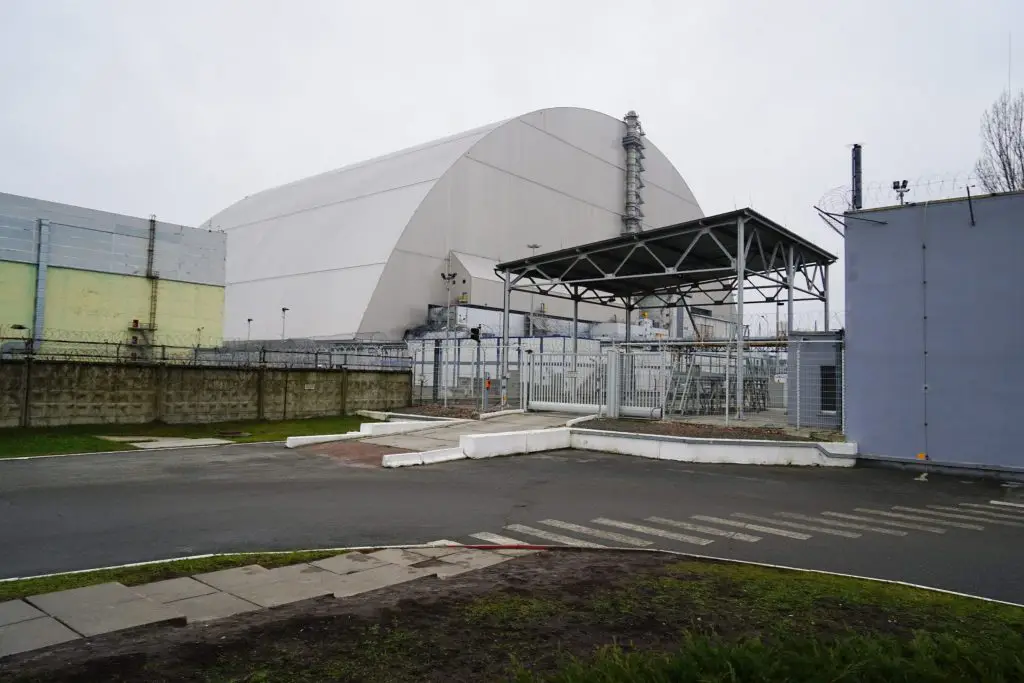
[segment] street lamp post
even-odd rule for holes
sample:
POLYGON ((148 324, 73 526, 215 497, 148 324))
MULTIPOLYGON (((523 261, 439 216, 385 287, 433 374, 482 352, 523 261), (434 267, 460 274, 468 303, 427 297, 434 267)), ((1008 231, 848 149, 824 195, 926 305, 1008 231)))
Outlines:
POLYGON ((284 340, 286 339, 286 314, 290 309, 287 307, 282 307, 281 310, 282 325, 281 330, 281 339, 284 340))
MULTIPOLYGON (((534 329, 534 312, 535 308, 534 301, 534 294, 531 289, 529 304, 530 307, 528 319, 528 337, 533 337, 534 329)), ((540 244, 533 243, 526 245, 532 251, 531 255, 535 257, 536 250, 540 248, 540 244)))
POLYGON ((251 318, 247 318, 247 343, 251 341, 251 324, 254 320, 251 318))
POLYGON ((449 349, 449 345, 451 314, 451 290, 457 275, 451 268, 451 252, 449 251, 447 256, 445 272, 440 275, 445 284, 446 290, 445 325, 444 330, 445 334, 443 351, 442 356, 443 372, 442 376, 443 402, 444 407, 447 408, 448 394, 448 379, 447 356, 449 349))

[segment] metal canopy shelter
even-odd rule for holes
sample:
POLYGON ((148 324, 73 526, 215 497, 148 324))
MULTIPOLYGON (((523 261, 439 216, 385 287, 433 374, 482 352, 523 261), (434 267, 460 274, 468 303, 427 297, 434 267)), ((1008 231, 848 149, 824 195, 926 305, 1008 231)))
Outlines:
MULTIPOLYGON (((829 325, 828 269, 836 257, 752 209, 746 208, 652 230, 644 231, 501 263, 494 268, 504 281, 503 345, 508 343, 510 294, 513 290, 572 300, 574 352, 580 302, 626 309, 626 341, 630 341, 632 310, 642 304, 646 307, 683 307, 689 312, 687 297, 700 292, 719 305, 734 295, 738 321, 743 321, 744 292, 757 291, 761 300, 780 302, 784 296, 789 303, 787 331, 792 329, 794 301, 821 301, 824 305, 826 332, 829 325)), ((743 333, 737 335, 737 407, 743 411, 743 333)), ((502 396, 506 396, 507 364, 502 367, 502 396)))

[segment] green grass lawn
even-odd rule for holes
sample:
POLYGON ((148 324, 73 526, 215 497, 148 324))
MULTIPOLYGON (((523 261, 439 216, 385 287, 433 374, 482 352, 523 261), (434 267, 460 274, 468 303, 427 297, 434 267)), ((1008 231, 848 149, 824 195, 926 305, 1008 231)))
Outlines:
POLYGON ((333 416, 317 418, 276 421, 246 421, 194 424, 80 425, 58 427, 0 428, 0 458, 39 455, 137 450, 130 445, 101 439, 97 436, 146 436, 205 438, 224 438, 238 443, 283 440, 289 436, 338 433, 358 430, 360 424, 371 420, 358 416, 333 416), (244 433, 246 436, 235 436, 230 433, 244 433))
POLYGON ((309 562, 338 555, 340 551, 298 551, 282 553, 243 553, 195 559, 176 560, 140 566, 66 574, 4 582, 0 582, 0 601, 15 599, 29 596, 110 582, 118 582, 130 586, 253 564, 258 564, 268 569, 303 562, 309 562))

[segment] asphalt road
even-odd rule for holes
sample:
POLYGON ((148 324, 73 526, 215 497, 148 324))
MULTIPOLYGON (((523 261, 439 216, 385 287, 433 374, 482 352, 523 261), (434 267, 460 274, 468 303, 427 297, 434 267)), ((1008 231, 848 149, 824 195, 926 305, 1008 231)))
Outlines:
MULTIPOLYGON (((474 543, 473 533, 491 533, 526 539, 506 527, 517 524, 539 529, 543 520, 594 527, 595 518, 645 525, 649 516, 705 525, 693 515, 758 524, 744 515, 782 519, 780 512, 824 519, 823 512, 860 516, 857 508, 892 512, 893 506, 919 508, 989 502, 1006 494, 998 484, 932 475, 927 482, 916 481, 913 473, 872 469, 772 468, 682 464, 603 454, 571 451, 394 470, 349 465, 329 457, 263 444, 157 452, 106 454, 0 462, 0 577, 22 576, 212 552, 360 545, 420 543, 443 539, 474 543)), ((756 544, 720 536, 702 547, 654 536, 650 547, 892 579, 1024 603, 1024 525, 984 524, 984 530, 958 528, 942 523, 943 534, 904 528, 901 536, 864 531, 856 538, 806 532, 810 538, 796 539, 713 523, 720 528, 760 536, 756 544)), ((636 537, 627 527, 609 529, 636 537)), ((858 524, 848 518, 832 517, 833 521, 858 524)))

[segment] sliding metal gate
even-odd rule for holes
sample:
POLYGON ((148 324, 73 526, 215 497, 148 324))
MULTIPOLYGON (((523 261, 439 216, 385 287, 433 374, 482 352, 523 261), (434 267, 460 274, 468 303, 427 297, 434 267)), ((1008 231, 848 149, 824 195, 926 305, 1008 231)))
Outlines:
POLYGON ((566 412, 584 414, 601 414, 613 416, 661 418, 671 374, 671 355, 665 352, 623 352, 617 349, 611 349, 599 354, 543 353, 525 353, 521 376, 523 404, 530 410, 566 412))

